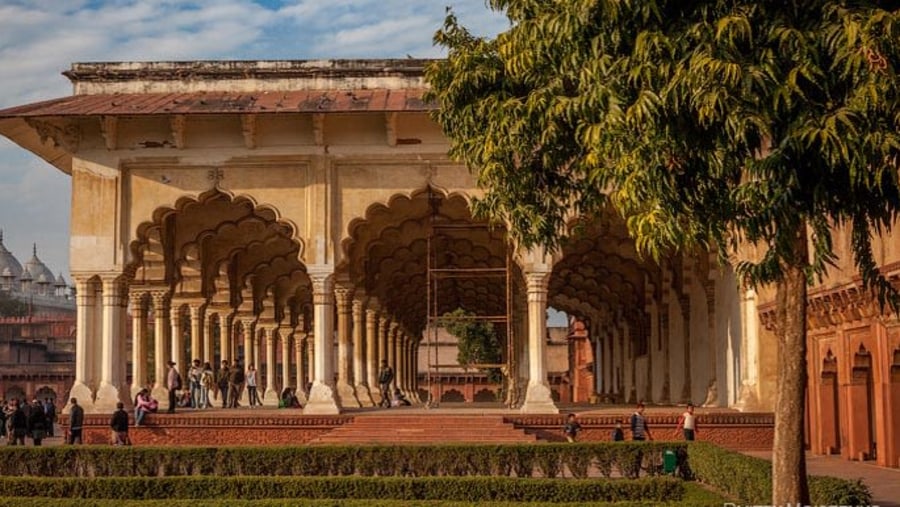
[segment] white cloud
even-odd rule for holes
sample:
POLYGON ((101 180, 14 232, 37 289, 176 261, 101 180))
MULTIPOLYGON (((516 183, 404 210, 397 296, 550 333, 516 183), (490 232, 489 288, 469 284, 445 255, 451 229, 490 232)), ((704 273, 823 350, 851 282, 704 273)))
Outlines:
MULTIPOLYGON (((446 4, 451 4, 463 24, 471 28, 474 33, 492 35, 506 27, 505 18, 487 10, 483 0, 301 0, 294 2, 231 0, 3 0, 0 9, 0 108, 71 94, 71 85, 61 74, 72 62, 138 60, 323 58, 342 57, 439 57, 440 49, 432 47, 432 36, 443 22, 446 4)), ((8 141, 0 137, 0 226, 5 232, 4 242, 22 261, 30 257, 30 243, 38 241, 40 257, 55 271, 67 271, 68 257, 69 177, 8 141)))

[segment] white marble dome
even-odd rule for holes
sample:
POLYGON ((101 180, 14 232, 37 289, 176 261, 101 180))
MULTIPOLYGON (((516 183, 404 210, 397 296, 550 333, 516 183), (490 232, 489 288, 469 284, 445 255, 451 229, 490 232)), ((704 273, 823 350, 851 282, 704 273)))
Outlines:
POLYGON ((3 243, 3 235, 1 230, 0 233, 0 276, 10 276, 17 281, 23 272, 22 266, 12 253, 7 249, 3 243))

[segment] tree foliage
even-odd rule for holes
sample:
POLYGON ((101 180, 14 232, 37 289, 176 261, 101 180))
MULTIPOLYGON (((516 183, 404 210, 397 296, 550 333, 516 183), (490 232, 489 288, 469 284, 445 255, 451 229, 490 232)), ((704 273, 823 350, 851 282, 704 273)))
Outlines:
POLYGON ((9 294, 4 291, 0 291, 0 317, 18 317, 27 315, 29 310, 28 304, 13 298, 9 294))
MULTIPOLYGON (((452 335, 458 339, 458 350, 457 361, 464 366, 479 364, 497 364, 501 362, 501 345, 496 333, 493 323, 477 319, 476 315, 463 309, 459 308, 453 311, 445 313, 439 321, 439 325, 452 335)), ((498 380, 499 370, 495 368, 479 368, 483 371, 488 371, 494 381, 498 380)))
POLYGON ((679 249, 717 249, 723 260, 734 261, 741 280, 752 286, 778 284, 779 381, 776 408, 775 503, 807 502, 802 446, 803 390, 806 378, 805 319, 806 285, 835 261, 832 233, 838 228, 849 229, 850 251, 864 284, 882 303, 898 307, 897 293, 880 271, 872 250, 872 235, 889 232, 900 208, 898 169, 900 162, 900 2, 818 0, 758 1, 592 0, 488 0, 491 8, 505 11, 512 25, 494 39, 475 37, 450 13, 434 41, 447 49, 448 59, 432 63, 425 72, 438 108, 434 115, 451 141, 451 156, 469 165, 486 195, 475 203, 476 213, 505 223, 518 243, 556 248, 569 233, 567 225, 574 217, 591 216, 610 205, 622 215, 639 251, 659 259, 679 249))
POLYGON ((439 108, 434 115, 452 141, 451 154, 474 170, 487 195, 476 203, 476 212, 506 222, 520 244, 558 246, 573 215, 591 214, 609 203, 623 214, 641 252, 659 257, 685 245, 715 246, 727 257, 741 240, 762 246, 763 258, 739 264, 741 272, 752 284, 777 281, 794 256, 790 248, 793 231, 808 225, 814 247, 807 275, 820 274, 833 259, 832 225, 851 227, 852 252, 865 282, 886 302, 892 292, 875 267, 870 234, 890 229, 900 203, 897 179, 900 112, 896 71, 900 49, 900 23, 895 2, 606 1, 491 0, 491 7, 505 10, 513 26, 495 39, 474 38, 450 13, 434 41, 448 49, 448 59, 431 64, 426 73, 439 108))

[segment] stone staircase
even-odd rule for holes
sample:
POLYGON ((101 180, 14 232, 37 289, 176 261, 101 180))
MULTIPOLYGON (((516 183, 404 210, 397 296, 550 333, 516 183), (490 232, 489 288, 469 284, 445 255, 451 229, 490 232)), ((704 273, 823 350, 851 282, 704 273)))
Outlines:
POLYGON ((311 441, 310 444, 424 444, 457 443, 502 444, 531 443, 537 441, 536 436, 527 434, 523 430, 514 428, 513 424, 505 422, 503 416, 493 415, 425 415, 417 414, 408 416, 392 415, 355 416, 352 422, 346 423, 311 441))

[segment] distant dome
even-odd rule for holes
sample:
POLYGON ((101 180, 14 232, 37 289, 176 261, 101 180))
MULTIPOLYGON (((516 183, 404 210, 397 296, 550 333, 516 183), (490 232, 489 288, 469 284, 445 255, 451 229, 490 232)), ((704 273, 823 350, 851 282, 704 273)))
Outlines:
POLYGON ((0 272, 7 277, 7 269, 9 274, 18 279, 22 275, 23 269, 20 263, 11 252, 7 250, 3 243, 3 238, 2 231, 0 231, 0 272))
POLYGON ((36 244, 35 244, 32 257, 25 265, 24 270, 31 274, 31 279, 39 281, 43 278, 44 282, 55 280, 56 277, 53 274, 49 269, 37 256, 36 244))
POLYGON ((61 272, 57 277, 55 285, 59 287, 63 287, 67 286, 67 283, 65 279, 62 274, 61 272))

